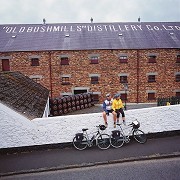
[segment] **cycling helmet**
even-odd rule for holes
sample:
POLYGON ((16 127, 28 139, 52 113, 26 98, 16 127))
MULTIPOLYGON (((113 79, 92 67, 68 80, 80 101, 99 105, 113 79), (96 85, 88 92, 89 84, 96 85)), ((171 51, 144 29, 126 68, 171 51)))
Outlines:
POLYGON ((118 93, 114 95, 114 98, 120 97, 120 94, 118 93))

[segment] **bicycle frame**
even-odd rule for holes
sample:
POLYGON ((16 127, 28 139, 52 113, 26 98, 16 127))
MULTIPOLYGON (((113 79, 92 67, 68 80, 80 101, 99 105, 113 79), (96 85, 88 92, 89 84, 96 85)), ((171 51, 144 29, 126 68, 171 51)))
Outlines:
POLYGON ((75 148, 79 150, 84 150, 88 145, 88 147, 92 147, 94 144, 94 140, 96 140, 96 146, 100 147, 98 148, 105 150, 103 149, 108 149, 110 146, 110 136, 107 134, 102 132, 107 128, 103 125, 98 125, 100 126, 95 126, 97 127, 97 131, 96 131, 90 134, 93 136, 91 138, 90 135, 87 130, 89 129, 87 128, 82 129, 83 133, 79 133, 75 134, 75 137, 73 139, 73 144, 75 148))
POLYGON ((93 145, 93 141, 96 140, 96 146, 97 144, 97 139, 98 135, 100 135, 101 134, 99 130, 99 128, 96 132, 92 133, 93 135, 91 139, 90 139, 86 129, 85 133, 84 131, 83 133, 87 139, 87 145, 90 147, 94 146, 93 145))
POLYGON ((128 125, 129 127, 123 129, 121 126, 121 124, 117 124, 119 127, 121 132, 122 132, 125 142, 127 143, 131 140, 130 139, 129 137, 133 134, 134 129, 131 124, 128 125), (132 128, 127 134, 127 136, 124 131, 127 129, 129 129, 131 126, 132 128))

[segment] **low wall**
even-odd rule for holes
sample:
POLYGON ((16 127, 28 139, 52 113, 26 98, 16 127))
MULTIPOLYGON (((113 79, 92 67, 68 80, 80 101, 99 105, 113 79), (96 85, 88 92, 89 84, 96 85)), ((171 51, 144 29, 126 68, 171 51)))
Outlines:
MULTIPOLYGON (((5 125, 7 127, 1 127, 3 135, 3 137, 1 133, 0 140, 0 148, 18 147, 39 145, 71 142, 76 132, 81 132, 81 128, 89 128, 89 133, 96 130, 95 126, 103 123, 102 113, 95 113, 91 114, 85 114, 77 115, 61 116, 45 118, 38 118, 31 121, 26 120, 19 122, 19 119, 14 119, 12 124, 12 120, 4 119, 4 123, 1 122, 1 126, 5 125), (16 129, 12 132, 12 129, 16 129)), ((131 122, 136 119, 141 123, 141 128, 146 134, 150 133, 154 133, 168 131, 180 130, 180 105, 173 105, 169 106, 146 108, 142 109, 130 110, 125 111, 127 124, 131 122)), ((112 114, 108 118, 108 127, 104 132, 110 133, 114 129, 113 126, 112 114)))

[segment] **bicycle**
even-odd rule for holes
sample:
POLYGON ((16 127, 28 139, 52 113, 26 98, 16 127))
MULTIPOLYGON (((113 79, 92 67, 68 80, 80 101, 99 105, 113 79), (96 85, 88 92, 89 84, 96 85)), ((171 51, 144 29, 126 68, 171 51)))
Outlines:
POLYGON ((101 132, 106 129, 106 126, 102 125, 98 125, 100 126, 95 126, 97 127, 97 131, 93 134, 92 138, 90 139, 88 134, 87 132, 88 128, 86 128, 82 129, 83 133, 79 133, 75 134, 75 137, 73 139, 73 144, 75 148, 79 150, 83 150, 87 148, 87 146, 92 147, 94 143, 93 143, 95 139, 96 141, 96 146, 97 146, 101 149, 108 149, 110 146, 110 136, 108 134, 104 133, 101 132))
POLYGON ((137 128, 141 127, 140 126, 140 123, 136 120, 134 121, 128 125, 127 125, 128 127, 126 128, 123 130, 123 129, 119 123, 116 125, 118 125, 120 130, 116 130, 112 131, 112 133, 110 137, 110 143, 114 148, 118 148, 123 146, 124 142, 127 143, 131 142, 130 141, 130 136, 134 136, 132 137, 139 143, 144 144, 147 140, 146 134, 141 130, 137 128), (130 127, 132 127, 132 128, 126 136, 124 130, 129 128, 130 127))

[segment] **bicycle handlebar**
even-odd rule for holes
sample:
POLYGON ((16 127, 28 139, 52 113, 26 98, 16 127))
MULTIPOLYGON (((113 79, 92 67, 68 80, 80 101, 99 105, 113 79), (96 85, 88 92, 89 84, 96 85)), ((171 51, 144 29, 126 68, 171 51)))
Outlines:
MULTIPOLYGON (((134 124, 132 123, 131 123, 126 126, 132 126, 134 124)), ((123 123, 119 124, 121 123, 117 123, 116 125, 121 126, 122 124, 123 123)))
POLYGON ((101 125, 97 125, 99 126, 95 126, 98 128, 100 128, 101 125))
POLYGON ((99 131, 99 129, 103 131, 104 129, 105 131, 106 127, 105 125, 104 125, 95 126, 98 128, 99 131))

